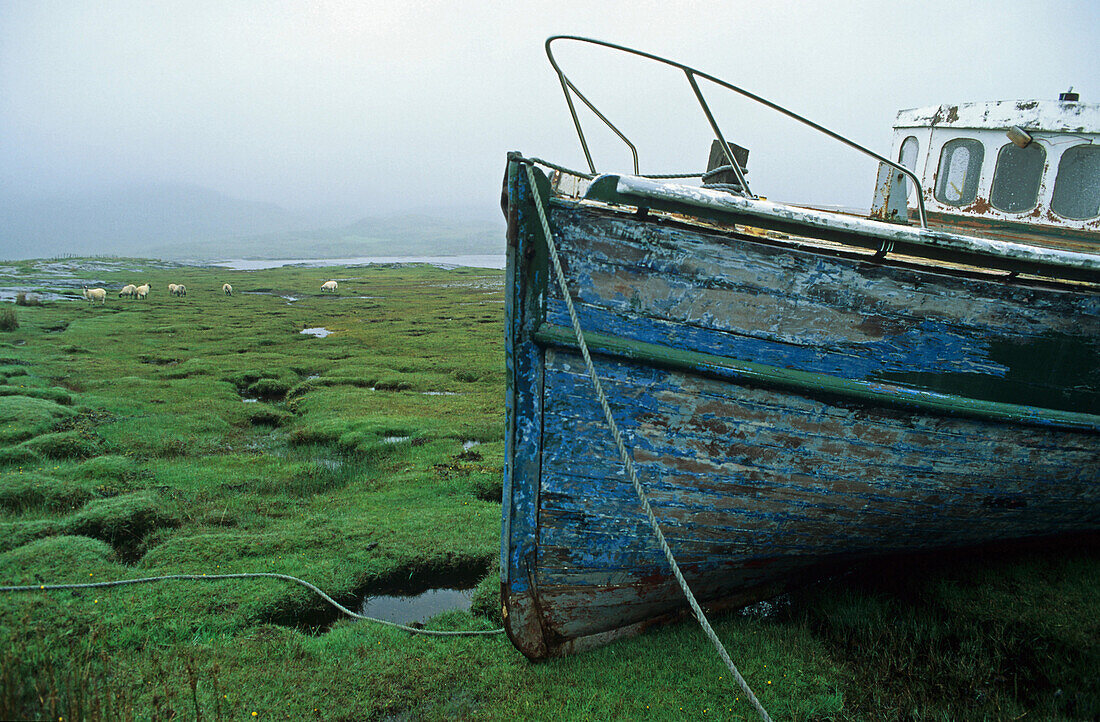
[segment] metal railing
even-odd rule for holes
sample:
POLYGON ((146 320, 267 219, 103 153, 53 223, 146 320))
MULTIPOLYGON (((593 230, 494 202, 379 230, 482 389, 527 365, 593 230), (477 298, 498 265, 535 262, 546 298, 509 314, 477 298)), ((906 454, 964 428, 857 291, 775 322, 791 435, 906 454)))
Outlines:
POLYGON ((702 71, 656 55, 608 42, 578 36, 556 35, 548 38, 545 43, 546 54, 559 79, 590 170, 594 176, 597 171, 581 125, 573 99, 574 94, 616 135, 627 145, 633 155, 634 175, 640 175, 638 151, 635 146, 573 83, 564 73, 554 57, 551 46, 555 41, 572 41, 590 44, 616 50, 677 68, 683 71, 728 161, 729 169, 733 170, 745 194, 754 198, 739 164, 736 160, 704 97, 696 78, 703 78, 804 124, 868 156, 886 164, 909 178, 915 184, 921 228, 927 227, 923 190, 919 179, 911 170, 835 132, 781 106, 702 71))

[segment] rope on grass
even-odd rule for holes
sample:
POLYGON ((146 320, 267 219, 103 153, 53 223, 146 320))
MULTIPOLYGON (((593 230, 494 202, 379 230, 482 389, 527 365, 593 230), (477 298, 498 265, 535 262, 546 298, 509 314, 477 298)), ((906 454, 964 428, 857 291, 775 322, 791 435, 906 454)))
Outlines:
POLYGON ((478 631, 447 631, 422 629, 359 614, 349 610, 316 586, 302 579, 289 575, 277 573, 236 573, 232 574, 180 574, 86 583, 30 585, 22 586, 0 586, 0 592, 16 592, 47 591, 104 588, 172 580, 211 581, 230 579, 270 578, 293 582, 302 585, 316 594, 347 616, 396 628, 414 634, 451 637, 462 636, 485 636, 503 633, 503 628, 478 631))
POLYGON ((554 269, 590 379, 622 461, 660 547, 696 618, 718 653, 761 718, 766 722, 772 722, 770 717, 734 664, 721 641, 716 634, 682 574, 639 480, 631 457, 628 453, 593 364, 566 282, 532 166, 524 165, 554 269))

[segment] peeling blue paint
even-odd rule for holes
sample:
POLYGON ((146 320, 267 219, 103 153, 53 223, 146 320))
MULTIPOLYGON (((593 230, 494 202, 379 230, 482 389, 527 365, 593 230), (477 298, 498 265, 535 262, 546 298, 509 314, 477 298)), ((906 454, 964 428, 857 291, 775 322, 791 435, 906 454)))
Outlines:
MULTIPOLYGON (((1100 299, 1095 286, 1012 283, 984 274, 915 267, 792 247, 745 235, 644 220, 626 211, 553 199, 549 214, 584 331, 680 355, 683 363, 662 365, 596 344, 595 366, 657 516, 698 598, 747 603, 781 586, 852 560, 895 551, 969 545, 994 539, 1100 528, 1100 299), (860 386, 863 397, 806 385, 766 383, 742 366, 713 361, 730 359, 860 386), (980 404, 982 413, 953 413, 951 404, 980 404)), ((502 583, 509 636, 530 657, 566 653, 682 609, 682 598, 652 537, 605 425, 581 358, 566 340, 549 342, 547 328, 570 326, 559 291, 548 279, 544 242, 523 173, 509 172, 508 389, 502 583)))

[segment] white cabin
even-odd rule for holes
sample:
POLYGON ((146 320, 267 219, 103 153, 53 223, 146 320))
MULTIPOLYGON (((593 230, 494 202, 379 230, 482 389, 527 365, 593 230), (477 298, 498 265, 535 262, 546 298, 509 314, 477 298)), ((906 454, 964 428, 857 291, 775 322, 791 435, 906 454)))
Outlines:
MULTIPOLYGON (((1077 103, 1075 94, 1064 94, 1059 101, 1001 101, 929 107, 899 111, 894 127, 892 158, 915 173, 921 180, 926 211, 933 222, 972 224, 971 219, 980 219, 1002 227, 1020 223, 1060 231, 1082 231, 1087 235, 1100 231, 1100 104, 1077 103)), ((880 177, 875 200, 880 216, 888 205, 894 205, 894 217, 901 215, 901 204, 889 204, 889 191, 880 177)), ((908 188, 908 210, 916 211, 915 190, 908 188)))

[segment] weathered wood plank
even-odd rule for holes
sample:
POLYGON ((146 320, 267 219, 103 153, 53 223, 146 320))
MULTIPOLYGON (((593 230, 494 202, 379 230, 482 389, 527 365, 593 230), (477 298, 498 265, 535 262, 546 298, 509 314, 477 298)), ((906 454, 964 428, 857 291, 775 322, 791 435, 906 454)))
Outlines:
MULTIPOLYGON (((917 387, 948 392, 964 389, 978 397, 1088 411, 1100 409, 1100 396, 1065 393, 1067 375, 1078 374, 1093 389, 1100 360, 1100 293, 1081 289, 1007 283, 1002 279, 970 278, 871 264, 857 259, 833 258, 756 243, 731 244, 726 237, 576 210, 556 209, 554 217, 571 287, 577 289, 582 325, 589 331, 825 373, 843 373, 852 378, 916 382, 917 387), (1037 364, 1037 356, 1052 363, 1037 364)), ((548 321, 569 325, 556 288, 548 288, 548 321)))
MULTIPOLYGON (((892 549, 926 548, 978 542, 990 536, 1040 533, 1054 519, 1077 525, 1098 521, 1093 502, 1083 504, 1079 486, 1094 486, 1096 449, 1085 440, 1070 443, 1058 432, 1020 427, 991 437, 989 425, 971 420, 928 417, 904 427, 898 417, 882 416, 892 433, 876 436, 873 414, 831 407, 813 433, 792 444, 782 422, 801 407, 826 406, 813 400, 667 374, 663 383, 654 379, 656 371, 598 359, 601 378, 629 435, 652 502, 681 563, 705 570, 738 554, 745 560, 774 556, 841 553, 870 555, 892 549), (768 398, 773 418, 770 428, 755 421, 742 451, 731 451, 729 426, 756 399, 768 398), (682 412, 682 402, 702 398, 709 417, 724 419, 727 425, 712 425, 682 412), (674 473, 682 459, 693 463, 722 457, 699 474, 674 473), (782 456, 762 461, 760 450, 782 456), (815 445, 826 447, 818 456, 810 454, 815 445), (675 422, 654 423, 662 414, 675 422), (643 400, 632 392, 645 387, 643 400), (1027 528, 1036 515, 1044 521, 1027 528), (644 423, 659 432, 646 434, 644 423)), ((539 585, 544 593, 559 586, 619 582, 631 574, 665 577, 668 573, 606 434, 578 357, 555 350, 547 353, 544 466, 540 511, 539 585)), ((775 580, 754 570, 753 582, 775 580)))

